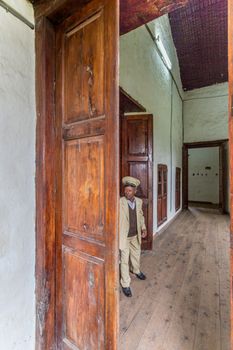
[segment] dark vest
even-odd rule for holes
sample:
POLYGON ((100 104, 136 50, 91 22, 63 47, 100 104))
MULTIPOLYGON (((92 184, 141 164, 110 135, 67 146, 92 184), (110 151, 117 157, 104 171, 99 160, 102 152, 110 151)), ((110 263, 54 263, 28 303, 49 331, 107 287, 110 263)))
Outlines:
POLYGON ((129 226, 130 226, 129 228, 128 237, 132 237, 136 235, 137 235, 137 221, 136 208, 136 204, 134 210, 128 205, 129 211, 129 226))

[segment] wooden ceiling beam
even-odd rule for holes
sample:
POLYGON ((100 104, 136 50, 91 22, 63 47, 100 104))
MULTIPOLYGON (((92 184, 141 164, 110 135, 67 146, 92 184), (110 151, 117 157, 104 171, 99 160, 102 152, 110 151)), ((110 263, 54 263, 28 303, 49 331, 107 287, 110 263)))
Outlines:
MULTIPOLYGON (((189 0, 124 0, 120 0, 120 33, 124 34, 154 19, 185 5, 189 0)), ((35 18, 37 19, 43 15, 49 18, 54 23, 61 21, 69 15, 71 10, 74 11, 75 5, 78 9, 80 2, 86 3, 90 0, 29 0, 33 3, 35 10, 35 18)))
POLYGON ((176 9, 186 5, 189 0, 156 0, 158 1, 152 0, 121 0, 120 15, 120 31, 121 35, 126 33, 159 17, 176 9))
POLYGON ((54 23, 58 23, 72 14, 75 10, 76 9, 80 8, 80 4, 82 3, 84 4, 89 2, 89 0, 29 0, 34 6, 35 14, 35 18, 36 20, 40 18, 42 16, 44 16, 48 18, 54 23))

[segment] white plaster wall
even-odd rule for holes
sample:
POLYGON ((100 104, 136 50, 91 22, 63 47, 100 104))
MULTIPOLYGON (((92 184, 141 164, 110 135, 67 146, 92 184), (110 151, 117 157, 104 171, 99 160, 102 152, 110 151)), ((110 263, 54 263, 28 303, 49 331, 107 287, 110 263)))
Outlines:
POLYGON ((189 200, 192 201, 210 202, 215 204, 219 204, 219 147, 212 147, 210 148, 204 148, 190 149, 188 161, 189 161, 189 200), (210 167, 212 169, 206 169, 206 167, 210 167))
POLYGON ((33 7, 29 2, 29 0, 4 0, 5 2, 6 3, 17 11, 22 15, 29 21, 33 23, 34 23, 34 12, 33 7))
MULTIPOLYGON (((174 216, 175 212, 175 168, 182 166, 182 102, 172 81, 170 74, 159 56, 154 44, 145 27, 145 25, 119 38, 120 40, 120 84, 126 92, 139 102, 146 108, 147 112, 152 113, 154 117, 154 188, 154 233, 157 229, 157 165, 160 163, 167 164, 168 168, 168 220, 174 216)), ((181 87, 178 62, 174 45, 172 39, 169 21, 167 15, 151 22, 149 25, 152 31, 160 34, 163 43, 173 64, 173 74, 177 80, 177 84, 181 87)))
MULTIPOLYGON (((35 98, 34 93, 35 89, 34 72, 34 32, 24 24, 0 7, 0 119, 1 126, 0 131, 0 252, 0 277, 1 281, 0 294, 0 350, 31 350, 35 348, 35 300, 34 296, 35 242, 35 187, 34 183, 35 169, 35 98)), ((26 0, 8 1, 12 6, 16 5, 18 10, 32 20, 32 7, 26 0)))
POLYGON ((190 142, 207 141, 223 139, 228 139, 228 82, 207 87, 193 90, 184 94, 184 142, 190 142))

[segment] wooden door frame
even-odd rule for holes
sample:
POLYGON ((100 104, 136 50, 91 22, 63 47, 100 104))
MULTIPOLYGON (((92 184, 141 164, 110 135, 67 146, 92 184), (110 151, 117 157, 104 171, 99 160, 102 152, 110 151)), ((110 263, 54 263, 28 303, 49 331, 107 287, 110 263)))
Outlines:
POLYGON ((36 138, 36 269, 35 273, 36 277, 36 349, 40 350, 53 348, 55 343, 55 242, 55 194, 56 190, 55 175, 55 113, 54 92, 55 70, 55 33, 53 25, 46 16, 42 16, 36 19, 36 95, 37 115, 36 138))
POLYGON ((229 110, 228 108, 229 114, 228 122, 229 142, 229 170, 230 194, 229 192, 230 198, 230 276, 231 288, 230 286, 231 294, 231 349, 233 349, 233 0, 228 0, 228 69, 229 91, 229 99, 228 97, 229 105, 229 110))
MULTIPOLYGON (((56 67, 55 46, 55 27, 67 17, 77 10, 83 4, 87 3, 87 0, 79 0, 36 1, 34 0, 35 20, 35 38, 36 60, 36 111, 37 115, 36 136, 36 250, 36 264, 35 268, 36 288, 36 343, 35 347, 37 350, 56 349, 56 330, 55 319, 56 315, 55 292, 55 286, 56 280, 55 271, 56 257, 55 253, 56 233, 55 223, 56 199, 56 166, 55 161, 56 145, 55 104, 55 71, 56 67)), ((111 251, 107 259, 109 262, 113 255, 115 256, 114 261, 118 263, 118 248, 116 254, 111 251)), ((115 334, 117 339, 118 326, 113 321, 111 327, 115 329, 115 334)), ((112 348, 114 350, 118 341, 114 338, 112 348)), ((113 312, 118 318, 119 311, 113 307, 113 312)), ((114 111, 117 116, 118 110, 117 104, 114 111)), ((117 61, 113 69, 118 69, 117 61)), ((111 313, 108 312, 107 318, 111 318, 111 313)), ((118 165, 116 165, 117 173, 119 173, 118 165)), ((118 192, 118 185, 114 184, 118 192)), ((110 281, 114 286, 114 280, 110 281)))
MULTIPOLYGON (((228 142, 228 138, 223 140, 206 141, 200 142, 184 143, 183 146, 183 166, 182 173, 183 171, 182 181, 183 209, 188 209, 188 174, 188 149, 203 148, 218 147, 223 151, 225 143, 228 142)), ((224 170, 224 166, 222 166, 222 170, 223 171, 219 171, 219 202, 220 206, 219 207, 222 213, 224 213, 226 209, 225 208, 225 204, 226 194, 224 188, 224 174, 225 176, 224 170)), ((219 152, 219 170, 220 170, 222 161, 223 161, 220 156, 220 154, 223 152, 219 152)))

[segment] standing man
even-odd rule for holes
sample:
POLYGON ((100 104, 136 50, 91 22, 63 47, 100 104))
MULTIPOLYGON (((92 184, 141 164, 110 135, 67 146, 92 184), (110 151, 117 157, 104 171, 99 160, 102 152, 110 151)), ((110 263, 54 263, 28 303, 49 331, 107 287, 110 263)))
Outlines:
POLYGON ((129 269, 133 273, 141 280, 145 280, 146 276, 140 271, 141 238, 141 237, 145 238, 147 234, 142 208, 142 199, 135 197, 137 188, 140 184, 139 180, 133 177, 128 176, 121 179, 124 186, 124 194, 125 196, 120 199, 120 234, 119 247, 121 255, 121 283, 123 292, 127 297, 131 297, 132 295, 130 287, 130 280, 129 269), (130 267, 128 266, 130 261, 130 267))

